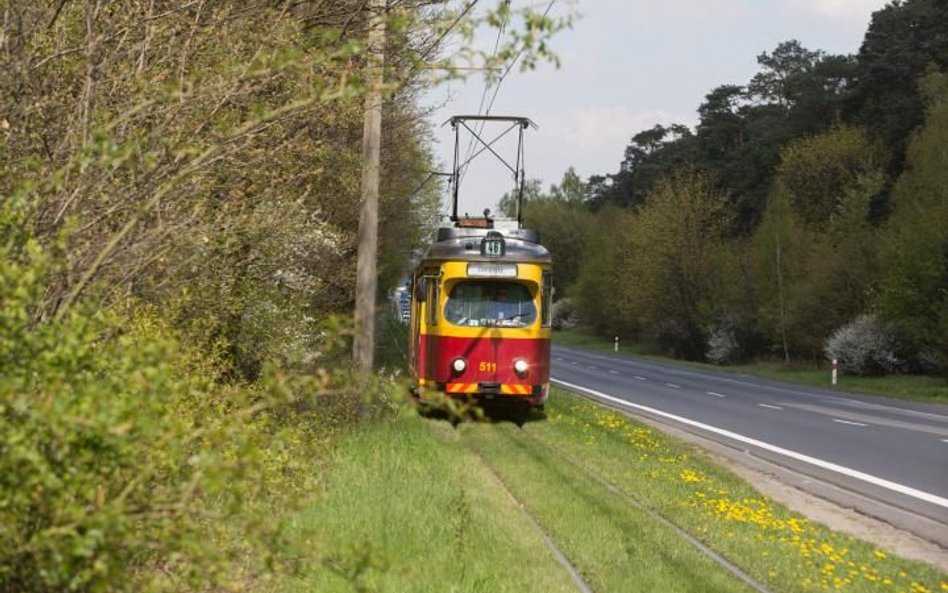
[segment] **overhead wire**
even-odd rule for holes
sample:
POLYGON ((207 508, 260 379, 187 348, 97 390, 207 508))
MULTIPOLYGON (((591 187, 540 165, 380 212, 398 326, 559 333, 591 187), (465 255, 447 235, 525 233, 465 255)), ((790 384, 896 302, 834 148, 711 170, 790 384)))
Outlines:
MULTIPOLYGON (((500 40, 505 32, 509 16, 509 10, 504 10, 504 17, 499 26, 491 56, 491 61, 495 58, 499 49, 500 40)), ((469 139, 466 155, 464 159, 465 165, 463 169, 459 174, 460 178, 456 182, 460 183, 467 171, 467 165, 470 161, 475 148, 475 139, 473 134, 469 139)), ((489 77, 485 79, 484 88, 477 111, 479 117, 482 113, 487 96, 493 83, 489 77)), ((485 123, 481 121, 477 133, 478 137, 482 133, 485 123)), ((509 9, 511 0, 505 0, 504 4, 505 9, 509 9)))
MULTIPOLYGON (((526 48, 522 46, 517 53, 509 63, 496 83, 494 87, 494 92, 488 105, 483 114, 485 117, 490 115, 491 111, 499 93, 501 85, 522 55, 526 48)), ((460 174, 460 178, 457 183, 461 181, 465 175, 469 164, 472 159, 473 147, 474 138, 472 137, 469 143, 469 148, 463 171, 460 174)), ((557 0, 550 0, 546 8, 543 13, 543 18, 547 17, 557 0)), ((490 87, 485 83, 485 88, 478 111, 480 117, 484 98, 490 87)), ((481 136, 485 122, 481 121, 476 135, 481 136)), ((497 43, 495 43, 494 55, 496 55, 497 43)), ((507 0, 505 4, 509 6, 510 0, 507 0)), ((506 27, 506 19, 502 26, 506 27)), ((497 40, 499 44, 500 30, 497 40)), ((521 181, 515 179, 515 183, 521 181)))
MULTIPOLYGON (((525 49, 523 46, 514 57, 503 73, 498 81, 494 94, 492 97, 487 109, 484 115, 489 115, 498 94, 500 86, 512 69, 523 53, 525 49)), ((557 0, 550 0, 543 14, 543 18, 546 18, 557 0)))
POLYGON ((429 45, 429 47, 420 54, 420 59, 425 60, 440 44, 444 39, 470 11, 480 0, 470 0, 464 8, 453 21, 449 27, 444 30, 434 42, 429 45))

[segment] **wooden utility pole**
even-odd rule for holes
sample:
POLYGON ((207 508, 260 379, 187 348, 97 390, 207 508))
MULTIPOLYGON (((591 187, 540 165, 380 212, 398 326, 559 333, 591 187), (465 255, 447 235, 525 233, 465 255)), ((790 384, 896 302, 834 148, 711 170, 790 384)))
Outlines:
POLYGON ((359 224, 359 239, 357 271, 354 350, 353 355, 358 369, 365 373, 373 372, 375 317, 377 282, 378 209, 381 133, 383 69, 384 65, 385 17, 386 0, 369 0, 369 29, 367 41, 367 89, 364 101, 363 165, 361 183, 362 205, 359 224))

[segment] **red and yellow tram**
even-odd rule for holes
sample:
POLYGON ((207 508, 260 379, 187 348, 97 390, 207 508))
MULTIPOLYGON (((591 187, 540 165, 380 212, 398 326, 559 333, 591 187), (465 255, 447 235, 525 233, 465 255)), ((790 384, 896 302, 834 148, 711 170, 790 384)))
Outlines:
POLYGON ((484 399, 501 398, 540 408, 545 404, 549 390, 552 284, 550 253, 540 244, 538 231, 518 228, 500 230, 460 226, 451 228, 442 228, 419 262, 412 277, 410 329, 410 365, 417 393, 435 389, 452 396, 484 399))

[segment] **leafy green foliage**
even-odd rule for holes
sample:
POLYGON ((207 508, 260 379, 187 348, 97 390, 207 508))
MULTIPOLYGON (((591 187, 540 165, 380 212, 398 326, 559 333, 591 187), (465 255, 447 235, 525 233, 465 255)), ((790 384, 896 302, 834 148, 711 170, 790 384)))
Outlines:
POLYGON ((784 150, 778 171, 775 195, 754 238, 759 307, 758 328, 771 348, 788 360, 792 353, 816 359, 823 339, 832 331, 865 311, 871 294, 866 288, 874 285, 878 276, 876 248, 872 239, 875 231, 869 220, 869 204, 882 187, 884 162, 877 147, 860 129, 840 128, 833 131, 793 142, 784 150))
POLYGON ((948 64, 948 6, 938 0, 906 0, 901 2, 892 2, 874 13, 858 55, 858 67, 853 86, 853 96, 847 110, 847 116, 880 136, 894 155, 892 174, 901 173, 906 149, 912 132, 924 121, 925 99, 917 83, 930 66, 943 70, 948 64))
POLYGON ((882 242, 882 281, 876 304, 884 318, 898 325, 907 341, 917 365, 930 370, 948 368, 948 160, 944 148, 948 140, 948 76, 930 75, 925 81, 930 101, 926 124, 909 146, 906 172, 900 179, 893 193, 893 214, 886 228, 882 242))
POLYGON ((686 358, 702 357, 705 326, 721 312, 716 310, 714 296, 720 293, 718 272, 724 252, 723 239, 730 229, 731 217, 726 199, 706 174, 683 172, 674 177, 660 182, 644 207, 634 214, 607 213, 604 218, 614 225, 607 233, 600 225, 599 240, 590 244, 601 251, 587 250, 587 265, 582 269, 577 297, 582 319, 606 326, 609 318, 603 313, 614 311, 612 331, 630 331, 667 351, 686 358))
POLYGON ((221 363, 195 349, 185 346, 153 307, 134 304, 124 313, 89 302, 77 305, 56 321, 37 323, 32 317, 58 264, 56 254, 42 248, 23 227, 23 214, 4 208, 4 241, 0 248, 0 367, 0 532, 0 591, 189 591, 211 588, 243 590, 293 572, 295 553, 282 535, 281 514, 313 492, 313 460, 324 456, 338 424, 325 415, 330 408, 322 405, 319 412, 286 414, 310 397, 330 390, 328 378, 288 379, 272 373, 254 388, 217 383, 221 363))

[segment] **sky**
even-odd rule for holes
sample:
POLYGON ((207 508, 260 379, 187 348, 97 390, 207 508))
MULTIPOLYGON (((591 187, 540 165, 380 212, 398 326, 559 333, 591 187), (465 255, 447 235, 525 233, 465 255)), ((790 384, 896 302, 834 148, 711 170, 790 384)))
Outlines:
MULTIPOLYGON (((758 69, 756 58, 786 40, 797 39, 807 48, 837 54, 857 53, 873 11, 884 7, 886 0, 580 0, 572 5, 579 16, 571 28, 556 35, 551 45, 561 60, 560 69, 545 64, 523 74, 515 67, 500 86, 490 114, 526 116, 539 126, 524 133, 526 178, 541 180, 544 189, 559 181, 570 166, 583 178, 617 172, 625 148, 634 134, 657 124, 681 123, 693 127, 697 122, 697 108, 709 91, 723 84, 746 84, 758 69)), ((462 82, 447 83, 430 91, 424 102, 435 109, 431 117, 436 142, 434 152, 444 171, 449 171, 453 158, 454 132, 442 123, 455 114, 478 114, 486 82, 477 74, 462 82)), ((459 187, 459 213, 480 214, 486 206, 494 209, 499 198, 513 187, 513 175, 486 152, 471 163, 459 187)), ((494 145, 502 155, 514 159, 516 146, 511 134, 494 145)), ((571 10, 567 0, 554 0, 551 17, 571 10)), ((530 2, 537 10, 547 8, 548 0, 512 0, 515 8, 530 2)), ((505 129, 493 123, 483 134, 488 141, 505 129)), ((491 47, 497 33, 486 31, 477 42, 491 47)), ((468 153, 469 137, 461 136, 462 156, 468 153)), ((445 190, 444 213, 451 203, 445 190)), ((484 10, 495 3, 483 0, 484 10)))

